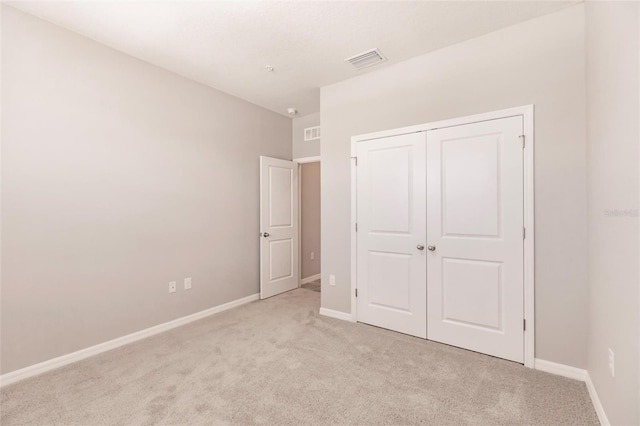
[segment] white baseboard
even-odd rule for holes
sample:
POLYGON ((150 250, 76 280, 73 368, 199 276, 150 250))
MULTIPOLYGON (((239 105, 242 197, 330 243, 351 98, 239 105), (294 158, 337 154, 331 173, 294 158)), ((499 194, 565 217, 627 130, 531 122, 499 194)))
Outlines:
POLYGON ((333 318, 351 322, 355 322, 354 321, 351 314, 320 307, 319 314, 325 316, 333 318))
POLYGON ((301 279, 301 284, 306 284, 312 282, 321 278, 321 274, 317 274, 306 278, 301 279))
POLYGON ((585 382, 593 404, 599 420, 602 426, 609 426, 610 424, 603 407, 590 376, 587 371, 585 382))
POLYGON ((585 382, 585 383, 599 420, 602 426, 609 426, 610 424, 589 374, 587 370, 577 368, 553 362, 540 359, 535 359, 535 369, 557 375, 585 382))
POLYGON ((8 385, 64 366, 99 354, 125 345, 175 328, 189 323, 230 309, 259 299, 259 293, 258 293, 186 316, 136 332, 74 352, 36 364, 4 374, 0 376, 0 387, 8 385))
POLYGON ((586 381, 587 372, 586 370, 553 362, 535 358, 534 369, 557 375, 581 381, 586 381))

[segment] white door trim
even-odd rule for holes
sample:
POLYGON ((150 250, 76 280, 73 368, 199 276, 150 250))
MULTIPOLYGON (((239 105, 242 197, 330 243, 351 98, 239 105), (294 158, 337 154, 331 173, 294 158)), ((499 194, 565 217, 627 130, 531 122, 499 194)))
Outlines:
POLYGON ((319 156, 313 156, 311 157, 306 157, 298 158, 294 158, 292 161, 296 162, 300 164, 311 163, 315 162, 319 162, 321 161, 321 157, 319 156))
POLYGON ((357 322, 357 307, 355 295, 357 280, 357 239, 356 228, 357 212, 356 169, 357 143, 369 140, 418 132, 424 132, 441 128, 461 125, 516 116, 523 116, 525 148, 523 152, 524 158, 524 223, 526 231, 526 237, 524 241, 524 315, 526 323, 526 328, 524 332, 524 366, 534 369, 535 359, 535 286, 534 263, 535 244, 534 237, 535 233, 534 222, 534 104, 518 107, 452 119, 355 136, 351 137, 351 315, 353 320, 357 322))

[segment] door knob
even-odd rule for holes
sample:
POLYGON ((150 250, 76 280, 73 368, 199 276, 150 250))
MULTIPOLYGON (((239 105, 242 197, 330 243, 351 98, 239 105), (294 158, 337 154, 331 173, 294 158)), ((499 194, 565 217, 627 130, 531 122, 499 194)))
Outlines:
POLYGON ((263 232, 263 237, 267 238, 268 236, 269 238, 270 234, 266 232, 264 234, 263 232))
POLYGON ((417 249, 422 251, 423 249, 424 251, 424 245, 420 244, 418 244, 417 247, 417 249))
POLYGON ((436 246, 432 245, 430 245, 427 247, 429 251, 434 251, 436 250, 436 246))

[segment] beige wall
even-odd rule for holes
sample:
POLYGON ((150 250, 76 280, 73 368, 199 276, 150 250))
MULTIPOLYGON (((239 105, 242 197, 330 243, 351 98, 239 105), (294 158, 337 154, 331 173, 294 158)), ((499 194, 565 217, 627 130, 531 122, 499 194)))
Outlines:
POLYGON ((336 274, 336 286, 322 285, 322 307, 345 312, 350 310, 350 136, 529 104, 535 104, 536 290, 536 357, 581 368, 586 368, 587 279, 586 274, 586 159, 584 5, 577 5, 570 8, 362 75, 321 89, 322 153, 322 267, 323 283, 328 283, 328 274, 336 274))
POLYGON ((635 2, 586 2, 587 44, 588 146, 588 245, 590 300, 588 358, 588 370, 611 425, 640 424, 640 310, 639 299, 640 271, 638 267, 640 256, 640 220, 638 216, 640 184, 639 82, 639 4, 635 2), (608 366, 608 348, 615 352, 615 377, 611 376, 608 366))
POLYGON ((301 250, 302 278, 306 278, 320 273, 321 255, 321 223, 320 162, 301 164, 300 182, 301 184, 301 250), (316 257, 313 261, 311 258, 312 251, 316 257))
POLYGON ((258 245, 259 155, 291 159, 291 120, 246 102, 178 76, 3 5, 2 28, 2 285, 1 292, 2 374, 23 367, 259 292, 258 245), (181 285, 184 277, 193 277, 193 290, 184 291, 181 285), (168 294, 168 282, 178 281, 178 293, 168 294))
POLYGON ((320 126, 320 113, 315 113, 292 119, 292 125, 293 129, 293 158, 315 157, 320 155, 320 140, 304 141, 304 129, 310 127, 320 126))

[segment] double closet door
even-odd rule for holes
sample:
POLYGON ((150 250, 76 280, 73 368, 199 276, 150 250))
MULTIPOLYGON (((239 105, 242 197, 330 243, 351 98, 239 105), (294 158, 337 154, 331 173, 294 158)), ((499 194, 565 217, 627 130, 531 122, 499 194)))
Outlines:
POLYGON ((524 361, 523 300, 523 152, 520 137, 523 133, 522 116, 512 117, 365 141, 357 143, 357 321, 519 362, 524 361))

